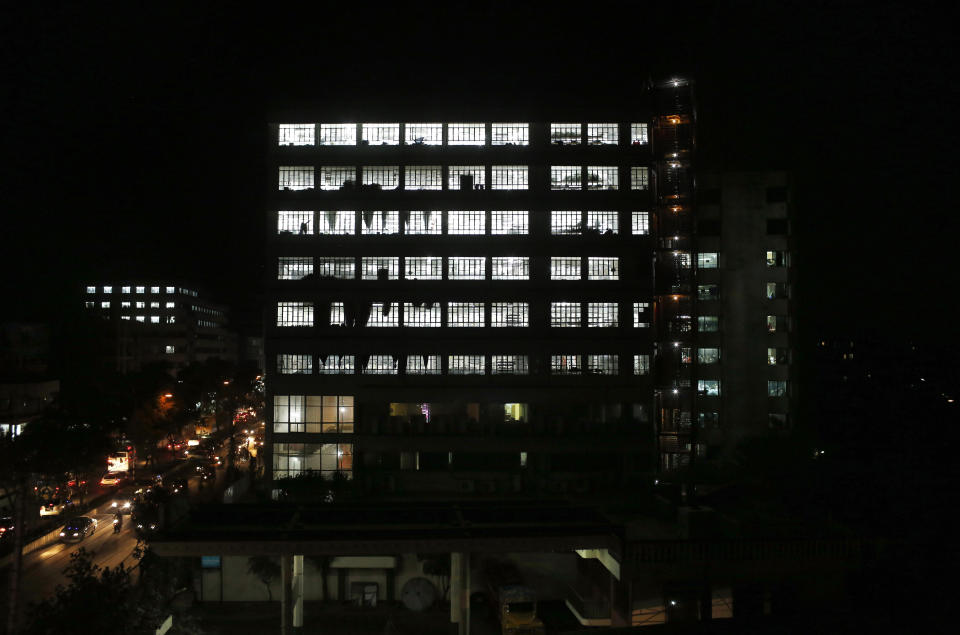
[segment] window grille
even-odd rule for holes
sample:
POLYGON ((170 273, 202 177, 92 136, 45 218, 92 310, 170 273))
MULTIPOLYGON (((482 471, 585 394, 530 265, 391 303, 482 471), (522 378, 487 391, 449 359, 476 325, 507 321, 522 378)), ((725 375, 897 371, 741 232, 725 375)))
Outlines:
POLYGON ((485 124, 481 123, 450 123, 448 126, 448 145, 452 146, 463 145, 485 145, 485 124))
POLYGON ((322 355, 318 357, 318 374, 343 374, 352 375, 355 371, 355 357, 352 355, 332 355, 324 356, 322 355))
POLYGON ((718 266, 718 253, 714 252, 701 252, 697 254, 697 266, 701 269, 716 269, 718 266))
POLYGON ((448 280, 485 280, 485 263, 486 259, 483 257, 450 257, 448 263, 448 280))
POLYGON ((277 369, 280 374, 312 374, 312 356, 300 354, 277 354, 277 369))
POLYGON ((374 124, 362 124, 362 143, 369 145, 398 145, 400 136, 399 129, 399 124, 374 124))
POLYGON ((508 375, 525 375, 529 374, 528 356, 524 355, 491 355, 491 373, 495 375, 505 374, 508 375))
POLYGON ((633 328, 650 328, 649 304, 648 302, 633 302, 633 328))
POLYGON ((605 328, 618 326, 618 304, 606 302, 589 302, 587 307, 588 323, 588 327, 596 327, 605 328))
POLYGON ((328 166, 320 166, 320 188, 323 190, 337 190, 346 189, 354 186, 356 182, 356 168, 353 166, 328 166))
POLYGON ((635 166, 631 168, 631 190, 649 190, 649 171, 647 167, 639 167, 635 166))
POLYGON ((410 210, 407 214, 404 230, 404 233, 408 235, 437 235, 441 233, 442 220, 442 212, 438 210, 410 210))
POLYGON ((299 280, 313 273, 313 259, 310 257, 280 257, 278 260, 278 280, 299 280))
POLYGON ((615 375, 619 374, 618 363, 618 355, 613 355, 602 354, 598 355, 587 355, 586 363, 587 373, 598 375, 615 375))
POLYGON ((496 190, 528 190, 528 166, 505 166, 495 165, 491 167, 491 175, 492 185, 491 189, 496 190))
POLYGON ((551 166, 551 190, 582 190, 582 170, 580 166, 551 166))
POLYGON ((405 267, 404 278, 408 280, 441 280, 443 276, 443 265, 441 257, 405 257, 405 267))
POLYGON ((330 326, 346 326, 345 311, 344 302, 331 302, 330 307, 330 326))
POLYGON ((578 257, 551 257, 551 280, 581 280, 581 259, 578 257))
POLYGON ((450 355, 448 358, 448 374, 453 375, 481 375, 485 374, 485 357, 482 355, 450 355))
POLYGON ((615 190, 619 189, 618 170, 616 166, 587 166, 587 190, 615 190))
POLYGON ((579 302, 551 302, 551 327, 580 327, 582 323, 581 318, 581 306, 579 302))
POLYGON ((582 124, 578 123, 551 123, 551 143, 558 145, 578 145, 581 143, 582 131, 582 124))
POLYGON ((485 327, 484 307, 484 303, 480 302, 449 302, 447 313, 447 327, 485 327))
POLYGON ((278 190, 305 190, 314 188, 314 170, 313 166, 279 166, 278 173, 279 178, 278 185, 278 190))
POLYGON ((337 146, 348 145, 356 145, 356 124, 350 123, 345 124, 320 124, 320 145, 333 145, 337 146))
POLYGON ((649 142, 648 131, 648 123, 631 123, 631 145, 644 145, 649 142))
POLYGON ((291 433, 304 432, 305 406, 305 395, 275 395, 273 399, 274 415, 274 433, 291 433))
POLYGON ((582 212, 578 210, 553 210, 551 213, 551 233, 554 235, 561 235, 580 234, 582 227, 582 212))
POLYGON ((405 169, 405 190, 441 190, 443 181, 442 176, 442 167, 438 165, 424 165, 420 166, 407 166, 405 169))
POLYGON ((484 166, 448 166, 448 189, 456 191, 465 190, 481 190, 485 189, 485 170, 484 166))
POLYGON ((634 355, 634 375, 648 375, 650 372, 650 355, 646 354, 640 354, 638 355, 634 355))
POLYGON ((720 380, 710 380, 698 379, 698 393, 707 396, 720 396, 720 380))
POLYGON ((362 272, 362 280, 397 280, 399 269, 399 257, 363 257, 361 262, 362 272))
POLYGON ((579 374, 582 372, 581 359, 581 355, 551 355, 551 374, 559 375, 572 374, 579 374))
POLYGON ((277 302, 277 327, 296 327, 313 326, 313 303, 309 302, 277 302))
POLYGON ((312 211, 278 211, 278 219, 277 228, 278 234, 288 233, 295 234, 309 235, 314 233, 314 215, 312 211))
POLYGON ((439 123, 407 123, 405 126, 405 143, 408 145, 442 145, 443 139, 443 124, 439 123))
POLYGON ((632 235, 649 235, 649 213, 646 211, 634 211, 631 213, 632 225, 632 235))
POLYGON ((618 258, 614 257, 588 257, 588 280, 618 280, 618 258))
POLYGON ((511 145, 526 146, 529 142, 529 126, 525 123, 493 123, 491 126, 491 133, 492 145, 511 145))
POLYGON ((404 308, 403 325, 406 327, 438 327, 442 326, 441 312, 441 306, 439 302, 433 303, 419 302, 421 303, 404 303, 404 308))
POLYGON ((719 331, 719 316, 701 315, 697 316, 698 324, 698 330, 701 332, 715 332, 719 331))
POLYGON ((409 375, 440 375, 442 371, 441 364, 441 357, 438 355, 408 355, 406 359, 406 366, 405 373, 409 375))
POLYGON ((515 211, 495 210, 491 212, 491 234, 496 235, 524 235, 528 234, 528 211, 515 211))
POLYGON ((362 216, 361 233, 365 235, 392 234, 399 234, 399 212, 395 210, 387 211, 383 210, 363 211, 362 216))
POLYGON ((399 185, 399 166, 363 166, 362 169, 363 186, 374 187, 385 190, 392 189, 397 189, 399 185))
POLYGON ((705 365, 714 364, 718 363, 720 360, 720 348, 697 348, 697 363, 705 365))
POLYGON ((529 257, 493 257, 491 262, 492 276, 492 280, 529 280, 529 257))
POLYGON ((322 279, 337 279, 350 280, 355 279, 355 259, 352 257, 317 257, 315 265, 316 276, 322 279))
POLYGON ((494 302, 491 306, 491 327, 529 327, 529 304, 525 302, 494 302))
POLYGON ((370 355, 363 370, 363 374, 384 375, 393 375, 397 374, 397 359, 391 355, 370 355))
POLYGON ((355 232, 355 223, 356 215, 354 210, 327 210, 325 211, 319 211, 317 215, 317 233, 323 235, 353 235, 355 232))
POLYGON ((618 212, 614 211, 587 211, 587 220, 585 233, 591 233, 603 235, 613 235, 618 234, 619 223, 618 218, 618 212))
POLYGON ((386 302, 372 302, 370 313, 366 326, 369 327, 399 327, 399 310, 397 302, 388 303, 386 302))
POLYGON ((587 136, 588 144, 593 145, 618 145, 618 125, 615 123, 587 123, 587 136))
POLYGON ((315 124, 280 124, 278 132, 278 145, 283 146, 310 146, 315 145, 315 124))
POLYGON ((447 231, 448 235, 480 235, 485 234, 486 228, 486 216, 484 210, 449 210, 447 213, 447 231))

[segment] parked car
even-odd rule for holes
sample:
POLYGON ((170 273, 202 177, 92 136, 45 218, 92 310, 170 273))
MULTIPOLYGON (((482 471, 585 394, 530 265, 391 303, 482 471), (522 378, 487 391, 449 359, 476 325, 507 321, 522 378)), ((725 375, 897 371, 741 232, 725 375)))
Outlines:
POLYGON ((80 542, 89 535, 93 534, 97 528, 98 523, 96 519, 85 516, 80 516, 72 519, 65 524, 59 535, 62 542, 80 542))

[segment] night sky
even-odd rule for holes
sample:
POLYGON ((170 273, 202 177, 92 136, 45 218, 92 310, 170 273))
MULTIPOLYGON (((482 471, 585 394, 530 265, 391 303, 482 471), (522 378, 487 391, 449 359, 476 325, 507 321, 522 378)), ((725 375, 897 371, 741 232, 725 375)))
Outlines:
POLYGON ((957 180, 955 153, 957 88, 951 29, 958 16, 933 3, 810 2, 659 4, 589 2, 580 7, 538 2, 536 8, 486 2, 472 10, 395 3, 396 9, 374 9, 375 4, 315 3, 308 12, 291 5, 264 4, 260 12, 238 13, 236 3, 151 3, 150 9, 130 3, 63 3, 24 3, 1 17, 3 174, 3 319, 46 319, 63 312, 71 289, 100 275, 182 277, 234 305, 240 327, 252 331, 257 325, 256 290, 262 275, 266 126, 271 108, 307 102, 326 109, 374 99, 387 110, 393 100, 418 99, 450 104, 519 103, 628 99, 649 76, 688 75, 697 79, 700 167, 794 170, 801 283, 798 293, 806 334, 871 329, 923 336, 952 323, 957 217, 952 190, 957 180))

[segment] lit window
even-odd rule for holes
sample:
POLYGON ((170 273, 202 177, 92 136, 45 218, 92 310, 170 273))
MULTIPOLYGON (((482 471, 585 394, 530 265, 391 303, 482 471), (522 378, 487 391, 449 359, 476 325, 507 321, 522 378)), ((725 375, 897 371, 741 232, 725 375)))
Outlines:
POLYGON ((399 307, 397 302, 388 303, 386 302, 372 302, 369 316, 366 327, 399 327, 399 307))
MULTIPOLYGON (((337 474, 348 480, 352 478, 352 444, 284 443, 274 443, 273 453, 273 479, 278 480, 295 477, 306 472, 318 474, 327 480, 333 480, 337 474)), ((290 429, 291 432, 302 431, 302 425, 300 430, 290 429)))
POLYGON ((129 286, 123 286, 121 289, 121 293, 126 294, 130 294, 131 292, 131 287, 129 286))
POLYGON ((409 375, 437 375, 441 374, 441 359, 439 355, 408 355, 406 359, 406 365, 405 372, 409 375))
POLYGON ((169 286, 168 285, 165 289, 165 292, 168 294, 174 294, 175 292, 175 287, 169 286))
POLYGON ((587 189, 592 190, 617 190, 619 187, 618 168, 615 166, 587 166, 587 189))
POLYGON ((481 190, 485 189, 485 170, 484 166, 448 166, 448 189, 457 191, 464 190, 481 190))
POLYGON ((780 331, 786 331, 787 325, 786 316, 780 315, 767 315, 766 319, 767 329, 769 333, 774 333, 780 331))
POLYGON ((698 326, 698 330, 701 332, 715 332, 719 331, 719 316, 705 315, 697 316, 698 326))
POLYGON ((525 302, 494 302, 491 306, 491 327, 529 327, 529 304, 525 302))
POLYGON ((175 354, 175 346, 171 345, 166 345, 165 348, 165 354, 175 354))
POLYGON ((787 380, 768 380, 768 396, 773 397, 782 397, 787 395, 787 380))
POLYGON ((278 186, 278 190, 305 190, 314 188, 314 170, 313 166, 280 166, 278 172, 279 177, 278 186))
POLYGON ((707 396, 720 396, 720 380, 710 380, 698 379, 698 393, 707 396))
POLYGON ((105 309, 109 309, 111 305, 111 303, 107 301, 103 301, 105 302, 101 302, 101 308, 105 309))
POLYGON ((618 304, 606 302, 589 302, 587 308, 588 322, 587 327, 618 327, 618 304))
POLYGON ((405 235, 436 235, 441 233, 441 226, 442 212, 438 210, 409 210, 406 214, 404 230, 405 235))
POLYGON ((137 309, 141 309, 146 308, 146 303, 143 301, 137 301, 136 303, 136 307, 137 309))
POLYGON ((312 356, 301 354, 277 354, 277 369, 280 374, 312 374, 312 356))
POLYGON ((399 257, 363 257, 361 263, 363 280, 397 280, 399 272, 399 257))
POLYGON ((409 145, 441 145, 443 140, 443 124, 439 123, 409 123, 405 125, 405 143, 409 145))
POLYGON ((452 123, 448 125, 448 145, 454 146, 459 145, 485 145, 485 125, 482 123, 452 123))
POLYGON ((698 300, 704 301, 709 300, 715 300, 719 298, 719 288, 717 284, 702 284, 698 286, 698 300))
MULTIPOLYGON (((125 302, 121 302, 121 307, 122 309, 126 309, 131 308, 131 302, 127 301, 123 301, 125 302)), ((93 305, 92 301, 91 303, 87 304, 91 306, 93 305)))
POLYGON ((331 166, 328 165, 320 167, 320 188, 323 190, 333 190, 350 189, 354 187, 356 183, 356 168, 353 166, 331 166))
POLYGON ((578 123, 551 123, 551 143, 559 145, 580 145, 582 138, 582 124, 578 123))
POLYGON ((697 254, 697 267, 703 269, 714 269, 718 268, 718 253, 714 252, 702 252, 697 254))
POLYGON ((484 304, 481 302, 449 302, 447 314, 447 327, 485 327, 484 308, 484 304))
POLYGON ((305 404, 305 397, 301 395, 274 395, 274 432, 279 433, 300 432, 304 432, 305 404))
MULTIPOLYGON (((313 259, 310 257, 280 257, 278 260, 278 280, 298 280, 302 279, 306 276, 313 274, 313 259)), ((172 308, 173 303, 167 303, 168 308, 172 308)))
POLYGON ((298 327, 313 326, 313 302, 277 302, 277 326, 282 327, 293 326, 298 327))
POLYGON ((87 286, 85 291, 89 294, 95 294, 96 292, 96 287, 94 286, 87 286))
POLYGON ((404 303, 404 310, 403 323, 405 327, 438 327, 442 326, 441 312, 441 305, 437 302, 418 302, 414 303, 404 303))
POLYGON ((159 294, 160 292, 160 287, 158 286, 151 286, 149 291, 153 294, 159 294))
POLYGON ((362 224, 361 229, 363 235, 392 234, 399 234, 399 211, 381 211, 366 211, 362 212, 362 224))
POLYGON ((491 126, 491 135, 492 145, 513 145, 526 146, 529 142, 529 126, 525 123, 493 123, 491 126))
POLYGON ((631 123, 631 145, 644 145, 649 142, 648 129, 648 123, 631 123))
POLYGON ((306 235, 313 234, 313 211, 278 211, 278 217, 277 230, 278 234, 297 234, 306 235))
POLYGON ((85 308, 95 308, 97 304, 93 301, 87 301, 83 304, 85 304, 85 308))
POLYGON ((529 369, 528 356, 524 355, 491 355, 491 374, 524 375, 529 374, 529 369))
POLYGON ((582 190, 582 168, 579 166, 551 166, 551 190, 582 190))
POLYGON ((153 316, 150 316, 150 322, 154 324, 159 324, 160 322, 160 316, 155 315, 151 315, 153 316))
POLYGON ((589 145, 618 145, 618 125, 614 123, 587 123, 587 137, 589 145))
POLYGON ((515 211, 495 210, 491 212, 491 233, 494 235, 524 235, 528 234, 528 211, 515 211))
POLYGON ((399 185, 399 166, 364 166, 362 169, 362 184, 366 187, 371 187, 375 189, 397 189, 399 185))
POLYGON ((631 190, 649 190, 649 169, 646 167, 641 167, 635 166, 631 168, 631 190))
POLYGON ((551 257, 551 280, 581 280, 581 259, 578 257, 551 257))
POLYGON ((164 323, 167 324, 174 324, 176 321, 176 317, 174 316, 164 316, 164 323))
POLYGON ((579 302, 551 302, 551 327, 580 327, 582 323, 581 318, 581 306, 579 302))
POLYGON ((618 356, 614 355, 600 354, 602 355, 586 355, 586 371, 588 374, 601 375, 619 375, 618 356))
POLYGON ((649 213, 646 211, 633 211, 631 215, 632 221, 632 235, 649 235, 649 213))
POLYGON ((145 287, 143 286, 137 286, 135 287, 137 295, 138 294, 142 294, 145 293, 145 287))
POLYGON ((150 308, 154 308, 159 309, 160 307, 160 303, 157 301, 154 301, 150 302, 150 308))
POLYGON ((674 256, 677 267, 683 269, 690 269, 692 260, 688 252, 675 251, 674 256))
MULTIPOLYGON (((317 213, 317 233, 323 235, 353 235, 355 232, 355 221, 356 215, 354 210, 324 210, 317 213)), ((306 233, 312 233, 311 230, 306 233)))
POLYGON ((529 257, 493 257, 491 262, 492 276, 492 280, 529 280, 529 257))
POLYGON ((420 166, 407 166, 405 170, 405 190, 441 190, 443 181, 442 176, 442 168, 438 165, 424 165, 420 166))
POLYGON ((173 302, 166 302, 165 304, 165 308, 170 309, 175 308, 175 303, 173 302))
MULTIPOLYGON (((353 396, 306 396, 306 413, 305 420, 307 433, 353 433, 353 396)), ((304 467, 309 470, 320 471, 323 465, 316 462, 319 457, 315 453, 312 465, 309 455, 304 467)), ((332 461, 329 467, 333 467, 332 461)))
POLYGON ((650 371, 650 356, 646 354, 634 355, 634 375, 648 375, 650 371))
POLYGON ((720 348, 697 348, 697 364, 715 364, 720 362, 720 348))
POLYGON ((345 124, 320 124, 320 145, 356 145, 356 124, 349 123, 345 124))
POLYGON ((322 279, 355 279, 355 267, 354 258, 350 257, 318 257, 316 264, 316 275, 322 279))
POLYGON ((528 166, 507 166, 495 165, 491 167, 491 189, 496 190, 528 190, 528 166))
POLYGON ((139 322, 140 323, 144 323, 146 318, 142 315, 137 315, 139 316, 135 316, 135 321, 139 322))
POLYGON ((393 375, 397 374, 397 358, 391 355, 370 355, 367 360, 366 364, 363 368, 363 374, 384 375, 393 375))
POLYGON ((330 304, 329 321, 330 325, 335 327, 346 326, 345 310, 343 302, 331 302, 330 304))
POLYGON ((485 359, 483 355, 450 355, 448 358, 448 373, 451 375, 481 375, 485 374, 485 359))
POLYGON ((582 372, 581 359, 581 355, 551 355, 551 374, 561 375, 566 374, 579 374, 582 372))
POLYGON ((618 280, 618 258, 614 257, 588 257, 588 280, 618 280))
POLYGON ((289 145, 296 146, 315 145, 315 124, 280 124, 278 134, 278 145, 283 146, 289 145))
POLYGON ((553 235, 580 234, 582 227, 582 212, 578 210, 553 210, 551 213, 551 232, 553 235))
POLYGON ((785 283, 769 282, 765 284, 765 297, 770 300, 779 299, 784 299, 788 297, 788 285, 785 283))
POLYGON ((107 294, 111 294, 113 289, 112 286, 104 286, 103 289, 103 293, 107 294))
POLYGON ((443 272, 443 265, 441 257, 405 257, 405 265, 404 278, 407 280, 441 280, 443 272))
POLYGON ((771 347, 773 348, 767 348, 767 365, 780 365, 787 364, 789 353, 787 348, 771 347))
POLYGON ((322 355, 317 358, 318 366, 317 370, 318 374, 345 374, 350 375, 354 374, 355 368, 355 357, 352 355, 332 355, 324 356, 322 355))
POLYGON ((484 210, 449 210, 447 213, 447 233, 450 235, 480 235, 485 234, 486 228, 486 219, 484 210))
POLYGON ((648 302, 633 302, 633 328, 650 328, 649 304, 648 302))
POLYGON ((362 124, 362 143, 368 145, 398 145, 400 136, 399 129, 399 124, 362 124))
POLYGON ((448 263, 448 280, 485 280, 485 257, 450 257, 448 263))
POLYGON ((618 212, 614 211, 588 211, 586 228, 584 233, 607 235, 613 235, 618 234, 618 212))
POLYGON ((788 259, 787 252, 783 251, 766 251, 766 262, 768 267, 780 267, 788 265, 788 259))

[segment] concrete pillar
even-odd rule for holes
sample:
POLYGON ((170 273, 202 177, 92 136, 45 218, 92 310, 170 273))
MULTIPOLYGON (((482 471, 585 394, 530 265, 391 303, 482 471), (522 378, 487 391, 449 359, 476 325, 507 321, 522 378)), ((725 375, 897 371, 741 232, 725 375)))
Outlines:
POLYGON ((291 635, 291 622, 290 618, 292 599, 291 587, 292 579, 292 556, 282 555, 281 561, 281 635, 291 635))
POLYGON ((470 569, 470 553, 454 552, 451 556, 450 592, 451 602, 451 611, 450 618, 451 624, 458 624, 455 632, 459 635, 470 635, 470 596, 471 592, 470 569))
POLYGON ((303 623, 304 585, 304 572, 303 555, 294 555, 292 558, 292 593, 293 597, 292 608, 293 610, 292 621, 294 633, 298 633, 302 631, 303 623))

